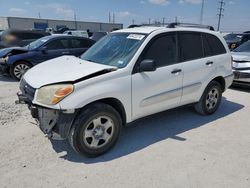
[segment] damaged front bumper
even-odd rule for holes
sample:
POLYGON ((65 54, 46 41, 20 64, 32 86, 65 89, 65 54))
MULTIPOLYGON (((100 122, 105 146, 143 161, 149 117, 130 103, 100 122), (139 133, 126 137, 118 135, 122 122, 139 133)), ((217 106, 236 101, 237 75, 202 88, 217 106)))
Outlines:
POLYGON ((9 73, 9 66, 5 64, 0 63, 0 73, 3 74, 9 73))
POLYGON ((15 102, 18 104, 27 104, 32 116, 32 117, 36 119, 38 123, 38 125, 42 132, 52 139, 59 140, 67 139, 70 132, 70 130, 76 115, 76 110, 59 110, 51 109, 35 105, 33 105, 31 101, 24 95, 19 93, 18 95, 17 93, 18 99, 19 100, 15 102))

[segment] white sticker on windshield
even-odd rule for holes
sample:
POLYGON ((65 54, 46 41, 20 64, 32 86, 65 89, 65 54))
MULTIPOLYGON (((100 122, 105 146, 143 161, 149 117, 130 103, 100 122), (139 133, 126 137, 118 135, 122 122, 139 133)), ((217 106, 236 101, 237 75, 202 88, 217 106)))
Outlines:
POLYGON ((126 38, 128 39, 141 40, 144 38, 144 35, 136 34, 131 34, 126 38))
POLYGON ((119 59, 118 64, 122 65, 122 64, 125 62, 120 60, 119 59))

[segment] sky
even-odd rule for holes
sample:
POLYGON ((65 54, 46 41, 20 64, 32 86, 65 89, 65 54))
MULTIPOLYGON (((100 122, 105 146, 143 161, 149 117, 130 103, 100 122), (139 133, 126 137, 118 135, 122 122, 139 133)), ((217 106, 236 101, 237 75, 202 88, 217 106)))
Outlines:
MULTIPOLYGON (((164 17, 165 22, 173 22, 177 16, 179 22, 185 22, 200 23, 200 16, 202 0, 69 0, 0 0, 0 16, 9 16, 32 17, 38 18, 40 13, 41 18, 52 19, 66 19, 73 20, 75 13, 77 20, 87 21, 108 22, 109 20, 109 11, 111 15, 115 14, 115 22, 119 23, 123 23, 125 27, 133 23, 138 24, 144 23, 153 22, 158 21, 162 22, 164 17)), ((250 0, 225 0, 224 15, 221 22, 221 31, 243 31, 250 30, 250 0)), ((203 23, 217 27, 218 17, 217 15, 219 6, 218 1, 220 0, 205 0, 203 23)))

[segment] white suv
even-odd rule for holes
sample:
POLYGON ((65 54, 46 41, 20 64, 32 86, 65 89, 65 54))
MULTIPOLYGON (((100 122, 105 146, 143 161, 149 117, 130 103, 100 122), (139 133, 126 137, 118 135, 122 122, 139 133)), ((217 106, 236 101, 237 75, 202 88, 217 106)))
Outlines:
POLYGON ((19 103, 27 103, 31 111, 32 116, 38 120, 41 130, 52 138, 68 139, 72 147, 79 153, 92 157, 100 155, 109 150, 116 142, 124 125, 140 118, 169 109, 188 104, 194 104, 196 110, 203 115, 213 114, 217 109, 221 101, 222 93, 232 84, 233 76, 231 64, 231 55, 226 43, 219 33, 205 29, 176 27, 172 28, 158 27, 139 27, 116 31, 101 39, 79 58, 71 56, 63 56, 38 65, 26 72, 20 84, 19 103))

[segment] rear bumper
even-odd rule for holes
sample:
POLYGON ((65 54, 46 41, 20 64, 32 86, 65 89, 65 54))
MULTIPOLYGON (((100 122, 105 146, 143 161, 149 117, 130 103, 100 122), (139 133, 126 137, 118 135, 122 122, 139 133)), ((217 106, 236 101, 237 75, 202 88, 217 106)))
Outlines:
POLYGON ((48 136, 50 138, 57 140, 67 139, 70 132, 70 130, 76 115, 76 111, 72 112, 71 110, 70 112, 65 110, 58 110, 50 109, 39 106, 33 105, 29 99, 25 96, 21 94, 18 94, 18 101, 15 102, 18 104, 27 104, 32 116, 32 117, 36 119, 38 123, 38 125, 42 132, 48 136))

